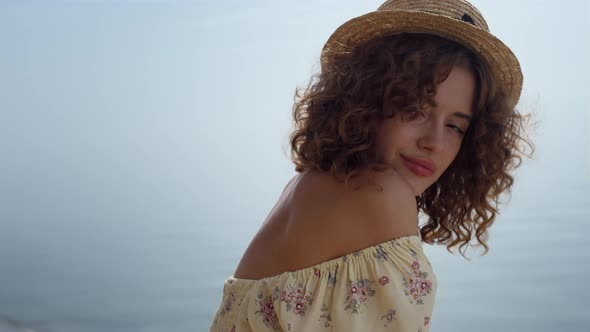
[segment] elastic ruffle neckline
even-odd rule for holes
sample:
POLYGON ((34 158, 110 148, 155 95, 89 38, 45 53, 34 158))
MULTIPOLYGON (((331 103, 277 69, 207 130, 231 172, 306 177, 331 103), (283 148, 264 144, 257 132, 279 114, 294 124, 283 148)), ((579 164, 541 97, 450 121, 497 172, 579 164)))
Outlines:
POLYGON ((369 257, 374 254, 379 247, 388 246, 394 248, 398 243, 403 242, 414 244, 420 249, 422 248, 422 240, 420 235, 411 235, 407 236, 404 236, 382 242, 326 261, 294 271, 286 271, 276 275, 258 279, 250 279, 234 278, 233 275, 227 278, 225 283, 229 285, 237 283, 247 285, 254 283, 266 283, 290 275, 302 275, 308 277, 309 275, 313 275, 315 270, 324 270, 332 268, 343 261, 347 261, 356 257, 362 256, 369 257))

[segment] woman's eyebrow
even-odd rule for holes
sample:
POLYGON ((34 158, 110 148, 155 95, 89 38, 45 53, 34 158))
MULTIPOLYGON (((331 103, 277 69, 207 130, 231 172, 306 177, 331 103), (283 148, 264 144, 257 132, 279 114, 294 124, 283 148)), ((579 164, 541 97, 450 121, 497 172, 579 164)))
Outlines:
POLYGON ((456 117, 464 119, 468 121, 469 122, 471 122, 472 118, 471 116, 465 113, 461 112, 454 112, 452 115, 456 117))

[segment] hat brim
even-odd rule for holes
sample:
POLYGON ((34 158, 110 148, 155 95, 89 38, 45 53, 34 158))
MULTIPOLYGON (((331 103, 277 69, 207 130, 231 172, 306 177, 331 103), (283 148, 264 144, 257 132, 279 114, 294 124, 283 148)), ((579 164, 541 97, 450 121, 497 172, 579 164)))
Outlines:
POLYGON ((412 11, 382 10, 373 12, 351 19, 337 28, 324 45, 321 56, 321 64, 323 69, 329 67, 335 59, 342 55, 349 54, 352 49, 373 39, 394 34, 405 33, 420 33, 437 35, 455 41, 471 50, 485 62, 499 86, 507 93, 514 107, 518 101, 522 90, 523 76, 518 60, 511 50, 500 40, 487 31, 465 22, 437 14, 412 11))

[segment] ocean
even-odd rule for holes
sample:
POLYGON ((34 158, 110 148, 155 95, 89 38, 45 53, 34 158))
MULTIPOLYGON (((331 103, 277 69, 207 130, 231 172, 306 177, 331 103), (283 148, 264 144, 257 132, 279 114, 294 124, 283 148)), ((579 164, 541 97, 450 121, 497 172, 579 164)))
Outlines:
MULTIPOLYGON (((257 222, 248 223, 235 219, 201 223, 200 227, 188 227, 189 223, 167 223, 163 215, 143 224, 115 218, 116 213, 94 210, 94 217, 70 214, 70 221, 28 219, 23 211, 20 222, 3 226, 0 250, 0 331, 74 332, 117 331, 207 331, 213 315, 221 300, 223 280, 232 273, 243 251, 256 230, 257 222), (81 220, 96 225, 89 228, 81 220)), ((545 331, 586 330, 590 322, 587 312, 590 295, 586 282, 590 277, 590 261, 585 241, 590 229, 589 186, 585 184, 571 187, 558 193, 536 194, 547 200, 535 202, 516 191, 491 230, 490 253, 480 257, 477 250, 468 250, 469 262, 457 254, 453 256, 442 247, 424 246, 439 281, 439 286, 431 327, 433 332, 470 331, 545 331)))

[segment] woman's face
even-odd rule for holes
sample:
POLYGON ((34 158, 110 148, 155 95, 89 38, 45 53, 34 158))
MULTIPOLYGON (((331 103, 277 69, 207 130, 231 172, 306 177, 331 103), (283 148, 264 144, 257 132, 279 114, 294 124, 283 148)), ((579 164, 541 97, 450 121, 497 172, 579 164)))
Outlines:
POLYGON ((402 120, 403 114, 397 113, 393 118, 387 119, 380 126, 378 135, 377 150, 380 156, 394 165, 395 170, 411 187, 416 195, 420 195, 439 178, 452 162, 460 149, 464 134, 469 126, 472 113, 473 100, 475 93, 475 78, 472 72, 456 65, 445 80, 438 85, 434 99, 437 105, 419 112, 415 115, 402 120))

